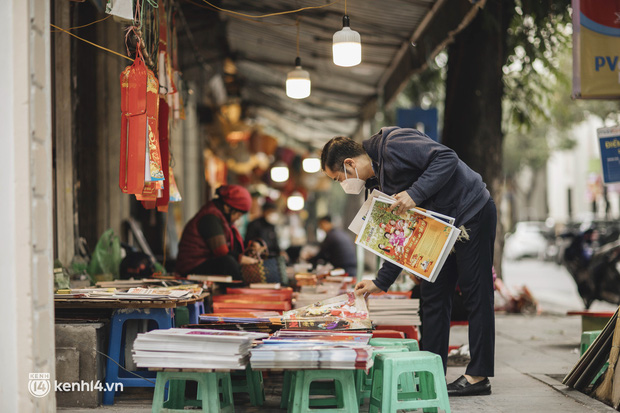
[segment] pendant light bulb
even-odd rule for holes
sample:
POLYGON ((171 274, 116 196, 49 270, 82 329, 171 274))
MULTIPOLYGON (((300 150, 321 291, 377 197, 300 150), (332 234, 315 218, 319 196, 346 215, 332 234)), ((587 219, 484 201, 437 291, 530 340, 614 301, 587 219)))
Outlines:
POLYGON ((295 61, 295 67, 292 71, 288 72, 286 83, 286 93, 288 97, 295 99, 303 99, 308 97, 311 92, 311 82, 309 72, 302 69, 300 59, 298 56, 295 61))
POLYGON ((295 191, 288 197, 287 202, 287 207, 292 211, 299 211, 303 209, 305 204, 304 199, 301 193, 295 191))
POLYGON ((350 25, 349 16, 345 14, 343 18, 343 29, 333 34, 333 60, 334 64, 344 67, 350 67, 355 66, 361 63, 361 38, 359 33, 350 29, 350 25))

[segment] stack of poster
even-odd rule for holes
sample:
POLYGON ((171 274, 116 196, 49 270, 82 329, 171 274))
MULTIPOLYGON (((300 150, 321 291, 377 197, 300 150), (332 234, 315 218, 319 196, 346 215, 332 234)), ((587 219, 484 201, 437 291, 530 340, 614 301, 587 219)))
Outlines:
POLYGON ((341 285, 336 283, 326 283, 322 285, 306 286, 301 286, 300 291, 295 294, 295 298, 293 302, 293 308, 298 309, 309 306, 316 302, 324 300, 337 295, 342 291, 341 285))
POLYGON ((245 369, 249 360, 249 352, 254 340, 268 337, 268 334, 237 331, 228 331, 197 329, 186 329, 175 328, 163 330, 153 330, 143 334, 139 334, 134 343, 133 352, 133 359, 138 367, 161 368, 227 369, 245 369))
POLYGON ((370 317, 375 325, 420 325, 421 321, 419 315, 419 299, 412 299, 402 296, 394 296, 387 294, 378 296, 369 295, 368 306, 370 317))
POLYGON ((256 369, 361 369, 368 370, 372 365, 372 347, 367 344, 372 335, 364 333, 345 333, 310 331, 297 331, 281 330, 251 350, 251 368, 256 369))
POLYGON ((369 318, 368 310, 364 299, 351 292, 334 297, 316 302, 310 305, 289 311, 283 313, 282 321, 285 328, 290 329, 319 330, 368 330, 372 329, 372 324, 369 318))
POLYGON ((434 282, 446 259, 460 234, 460 230, 453 226, 454 218, 419 208, 414 208, 401 215, 397 215, 390 210, 395 199, 375 190, 363 205, 348 228, 357 234, 356 243, 369 251, 415 275, 427 281, 434 282))

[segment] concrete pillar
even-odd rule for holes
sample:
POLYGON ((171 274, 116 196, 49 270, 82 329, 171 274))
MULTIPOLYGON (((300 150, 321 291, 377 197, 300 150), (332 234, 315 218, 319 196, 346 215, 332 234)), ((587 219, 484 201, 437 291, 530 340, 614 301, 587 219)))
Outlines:
POLYGON ((53 286, 52 194, 51 111, 49 0, 5 0, 0 3, 0 54, 5 59, 0 68, 0 77, 5 85, 0 103, 0 122, 2 126, 0 158, 0 187, 3 191, 0 206, 0 269, 4 297, 0 301, 0 313, 2 317, 2 338, 0 342, 0 412, 42 412, 55 411, 54 379, 53 286), (29 390, 29 373, 49 373, 50 392, 42 397, 34 397, 29 390))

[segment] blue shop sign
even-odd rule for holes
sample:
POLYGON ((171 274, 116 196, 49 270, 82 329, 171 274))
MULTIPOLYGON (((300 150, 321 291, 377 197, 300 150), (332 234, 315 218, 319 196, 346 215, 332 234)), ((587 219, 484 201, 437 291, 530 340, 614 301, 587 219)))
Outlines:
POLYGON ((620 182, 620 128, 616 127, 611 128, 603 128, 597 129, 597 133, 599 140, 603 174, 603 180, 605 184, 611 183, 620 182))

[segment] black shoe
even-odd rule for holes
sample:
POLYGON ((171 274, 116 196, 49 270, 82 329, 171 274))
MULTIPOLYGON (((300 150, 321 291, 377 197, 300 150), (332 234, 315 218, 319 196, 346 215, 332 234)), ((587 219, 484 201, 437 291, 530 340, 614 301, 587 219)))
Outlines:
POLYGON ((487 395, 491 394, 491 386, 490 382, 488 378, 474 384, 470 384, 463 375, 453 382, 447 385, 448 395, 451 396, 464 396, 487 395))

